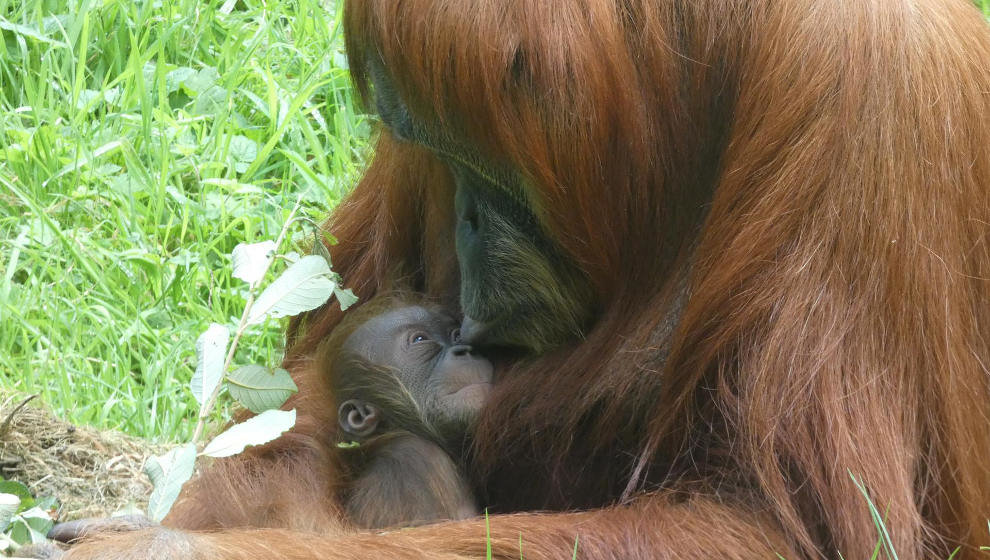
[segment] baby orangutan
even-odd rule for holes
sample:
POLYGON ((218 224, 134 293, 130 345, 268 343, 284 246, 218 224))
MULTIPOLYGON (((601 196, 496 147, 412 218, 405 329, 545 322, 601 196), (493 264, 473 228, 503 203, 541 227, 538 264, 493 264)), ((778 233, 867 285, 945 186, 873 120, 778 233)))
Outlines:
POLYGON ((469 518, 479 514, 474 498, 451 453, 459 453, 466 435, 491 390, 493 367, 489 361, 473 353, 472 348, 459 342, 458 322, 444 314, 418 305, 388 309, 360 323, 338 348, 324 349, 330 366, 331 383, 337 404, 341 443, 356 441, 359 446, 340 450, 351 477, 342 498, 347 515, 354 524, 368 529, 422 524, 440 520, 469 518))
MULTIPOLYGON (((345 473, 341 502, 350 521, 356 526, 372 529, 417 525, 442 520, 475 517, 479 511, 469 487, 452 455, 460 456, 467 433, 491 390, 493 364, 458 341, 458 322, 442 312, 382 296, 350 312, 321 348, 319 366, 328 372, 338 414, 340 443, 357 442, 357 446, 338 449, 345 473)), ((64 543, 96 534, 127 531, 156 525, 142 516, 124 519, 87 519, 58 524, 49 536, 64 543)), ((36 557, 56 557, 62 552, 54 545, 37 546, 36 557)))

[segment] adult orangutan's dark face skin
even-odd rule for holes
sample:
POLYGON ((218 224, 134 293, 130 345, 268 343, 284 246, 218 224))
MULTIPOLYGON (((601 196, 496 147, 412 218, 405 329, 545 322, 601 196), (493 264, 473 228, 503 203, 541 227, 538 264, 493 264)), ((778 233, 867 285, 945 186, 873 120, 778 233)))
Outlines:
POLYGON ((461 334, 467 343, 515 347, 537 354, 581 335, 590 315, 591 291, 586 277, 561 251, 549 236, 528 203, 522 178, 518 171, 489 162, 475 150, 440 130, 435 130, 416 122, 394 90, 386 73, 379 65, 371 65, 377 107, 384 123, 395 137, 422 145, 431 150, 448 166, 456 184, 455 208, 456 212, 455 236, 460 275, 460 301, 465 316, 461 334))

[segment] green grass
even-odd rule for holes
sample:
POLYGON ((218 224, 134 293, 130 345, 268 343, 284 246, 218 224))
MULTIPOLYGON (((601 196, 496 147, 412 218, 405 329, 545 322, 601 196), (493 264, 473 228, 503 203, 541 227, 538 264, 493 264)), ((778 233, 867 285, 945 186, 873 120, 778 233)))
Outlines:
MULTIPOLYGON (((210 322, 230 322, 241 313, 244 284, 230 278, 228 254, 238 242, 274 238, 289 208, 302 196, 304 215, 321 220, 363 169, 369 125, 355 110, 343 50, 337 1, 264 2, 260 0, 132 2, 121 0, 0 0, 0 293, 0 387, 41 394, 44 401, 67 419, 157 439, 180 440, 191 434, 195 403, 186 387, 194 367, 194 341, 210 322)), ((281 352, 280 325, 273 323, 254 330, 241 346, 239 362, 277 363, 281 352)))

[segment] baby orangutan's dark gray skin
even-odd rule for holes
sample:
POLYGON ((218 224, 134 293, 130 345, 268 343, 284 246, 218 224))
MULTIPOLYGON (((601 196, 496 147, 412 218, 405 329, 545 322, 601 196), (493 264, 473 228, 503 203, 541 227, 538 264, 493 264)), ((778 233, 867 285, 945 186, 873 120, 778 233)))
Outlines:
POLYGON ((360 527, 377 528, 417 525, 440 520, 469 518, 479 514, 473 495, 451 455, 462 449, 465 435, 476 418, 491 389, 493 365, 473 352, 471 347, 459 342, 458 323, 452 317, 418 306, 408 306, 381 313, 360 324, 346 340, 331 365, 332 386, 337 399, 341 441, 358 441, 358 448, 342 450, 351 475, 343 503, 351 521, 360 527))

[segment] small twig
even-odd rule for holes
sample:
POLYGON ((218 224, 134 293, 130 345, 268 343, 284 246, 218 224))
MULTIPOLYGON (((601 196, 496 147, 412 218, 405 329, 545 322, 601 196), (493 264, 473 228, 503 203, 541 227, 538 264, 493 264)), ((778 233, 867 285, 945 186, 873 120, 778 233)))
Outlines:
POLYGON ((37 488, 41 485, 46 481, 54 476, 51 472, 42 477, 42 478, 31 483, 29 483, 29 487, 33 489, 37 488))
POLYGON ((0 439, 6 436, 10 428, 14 416, 26 405, 32 400, 38 397, 38 393, 30 395, 13 409, 7 416, 0 427, 0 439))
MULTIPOLYGON (((250 285, 246 304, 228 351, 223 368, 223 374, 226 375, 232 364, 238 343, 246 327, 255 298, 257 287, 265 277, 275 260, 274 256, 268 262, 264 271, 256 282, 250 285)), ((206 422, 224 384, 219 382, 210 395, 203 403, 200 409, 197 424, 191 442, 198 445, 204 431, 206 422)), ((301 197, 293 207, 275 242, 275 252, 280 247, 284 241, 294 217, 301 205, 301 197)))

